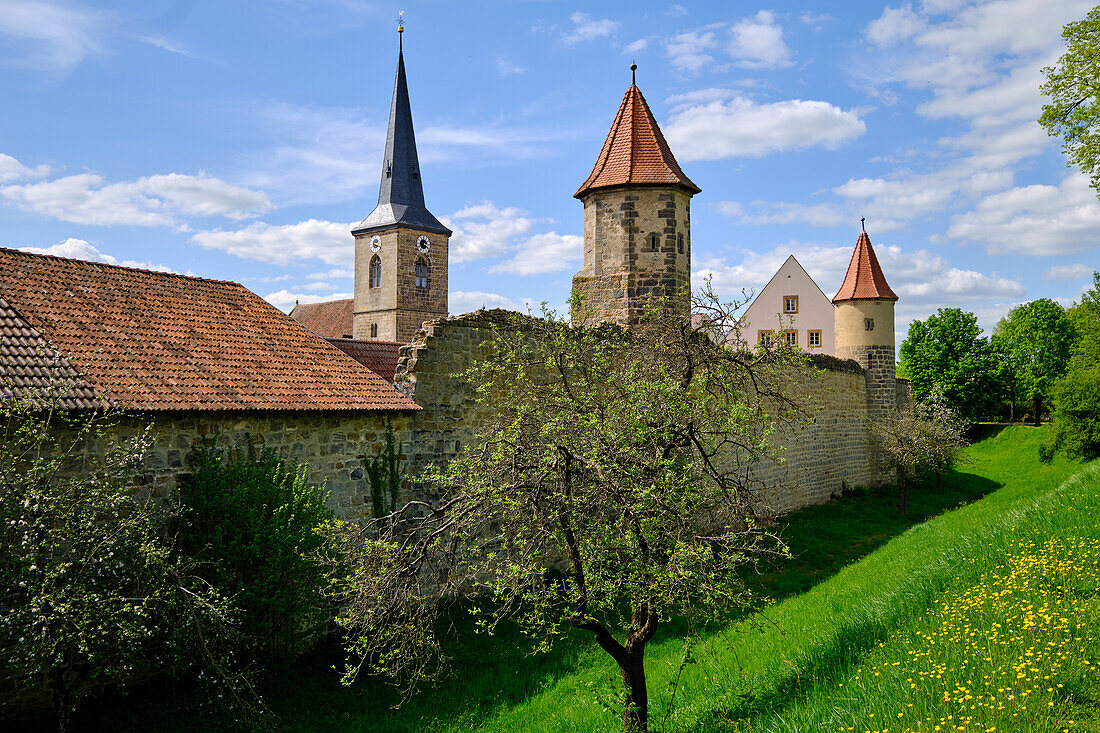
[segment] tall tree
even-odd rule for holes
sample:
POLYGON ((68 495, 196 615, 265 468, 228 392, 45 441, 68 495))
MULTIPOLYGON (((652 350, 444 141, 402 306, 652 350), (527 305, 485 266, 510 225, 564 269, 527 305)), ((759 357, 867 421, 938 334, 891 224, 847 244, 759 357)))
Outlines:
POLYGON ((927 401, 936 387, 940 388, 947 405, 964 419, 973 420, 988 416, 998 409, 1004 375, 995 352, 985 338, 974 314, 957 308, 942 308, 924 321, 914 320, 910 325, 907 337, 900 347, 900 369, 912 379, 915 397, 919 402, 927 401))
POLYGON ((450 490, 440 502, 412 502, 371 524, 350 549, 358 575, 345 621, 362 664, 413 680, 429 672, 439 646, 432 632, 444 598, 479 591, 492 601, 482 612, 487 629, 511 618, 531 636, 537 649, 546 649, 571 628, 589 633, 619 667, 624 688, 624 728, 646 731, 648 712, 644 651, 663 621, 674 617, 717 618, 751 599, 734 569, 767 553, 783 552, 781 543, 766 530, 768 515, 753 466, 774 456, 770 437, 779 425, 802 414, 795 395, 810 375, 803 356, 794 349, 748 351, 730 347, 722 325, 735 322, 730 311, 709 300, 710 316, 700 330, 661 309, 631 332, 612 326, 573 328, 561 320, 521 318, 499 327, 484 358, 467 375, 491 415, 459 457, 433 480, 450 490))
POLYGON ((1013 308, 998 324, 994 330, 993 343, 1007 358, 1008 374, 1013 390, 1031 403, 1033 424, 1039 425, 1043 411, 1053 388, 1065 371, 1076 336, 1074 328, 1063 307, 1050 299, 1039 299, 1013 308))
POLYGON ((1042 455, 1047 458, 1058 448, 1073 457, 1089 459, 1100 457, 1100 273, 1094 273, 1093 287, 1084 293, 1080 302, 1070 309, 1067 314, 1076 329, 1078 337, 1065 375, 1054 390, 1052 413, 1054 428, 1053 438, 1044 448, 1042 455))
POLYGON ((1100 6, 1091 10, 1084 19, 1067 24, 1061 33, 1067 44, 1067 49, 1055 66, 1042 69, 1047 78, 1040 89, 1052 101, 1044 106, 1039 121, 1051 136, 1062 136, 1064 152, 1071 164, 1075 164, 1089 177, 1093 189, 1100 187, 1100 6))

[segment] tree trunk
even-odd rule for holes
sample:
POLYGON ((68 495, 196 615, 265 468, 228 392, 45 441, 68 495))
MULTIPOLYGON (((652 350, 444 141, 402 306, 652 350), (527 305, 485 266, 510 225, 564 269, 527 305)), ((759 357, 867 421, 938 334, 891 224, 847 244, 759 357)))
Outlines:
POLYGON ((1033 398, 1033 405, 1034 413, 1033 422, 1035 426, 1041 426, 1042 395, 1036 394, 1033 398))
POLYGON ((644 661, 645 642, 640 642, 629 648, 620 664, 622 679, 626 693, 623 721, 624 730, 633 733, 646 733, 648 724, 648 699, 644 661))

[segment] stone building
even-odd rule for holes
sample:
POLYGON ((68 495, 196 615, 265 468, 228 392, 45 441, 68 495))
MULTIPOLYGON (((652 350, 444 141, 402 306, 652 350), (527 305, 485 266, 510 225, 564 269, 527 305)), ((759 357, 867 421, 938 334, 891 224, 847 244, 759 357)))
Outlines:
POLYGON ((764 343, 768 345, 782 341, 812 353, 835 355, 834 320, 834 307, 830 300, 792 254, 749 305, 739 322, 739 328, 744 339, 750 343, 764 343))
POLYGON ((686 318, 690 308, 690 205, 692 196, 702 191, 681 170, 633 77, 591 173, 573 196, 584 203, 583 268, 573 277, 573 289, 583 300, 584 313, 574 313, 574 322, 611 322, 628 326, 644 318, 652 297, 670 299, 686 318))
MULTIPOLYGON (((60 387, 58 407, 76 411, 115 407, 125 412, 116 438, 133 436, 151 425, 154 443, 146 457, 142 482, 157 495, 166 495, 188 471, 189 455, 194 447, 235 444, 247 434, 258 443, 276 447, 309 466, 309 480, 327 484, 333 507, 346 517, 361 513, 368 490, 362 478, 361 456, 379 447, 387 422, 405 438, 412 415, 421 409, 384 379, 236 283, 32 254, 0 247, 0 393, 19 396, 60 387)), ((102 445, 85 444, 82 452, 102 450, 102 445)))

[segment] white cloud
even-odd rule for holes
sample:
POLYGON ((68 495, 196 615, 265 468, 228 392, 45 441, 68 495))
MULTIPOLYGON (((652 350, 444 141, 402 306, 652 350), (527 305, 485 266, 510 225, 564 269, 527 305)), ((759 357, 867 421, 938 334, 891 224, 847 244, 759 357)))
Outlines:
POLYGON ((689 12, 686 7, 679 3, 675 3, 666 10, 665 14, 670 16, 677 17, 686 16, 689 12))
POLYGON ((740 203, 731 201, 723 201, 717 203, 716 207, 721 215, 740 218, 744 213, 744 209, 740 203))
POLYGON ((526 68, 520 66, 511 60, 504 57, 496 57, 495 64, 499 74, 503 77, 522 74, 526 72, 526 68))
POLYGON ((449 251, 451 263, 469 261, 502 255, 509 250, 515 237, 530 232, 534 223, 525 211, 512 207, 499 208, 491 202, 486 201, 479 204, 467 207, 442 220, 453 230, 449 251))
POLYGON ((453 314, 460 314, 472 312, 481 309, 502 309, 520 311, 525 311, 527 307, 522 307, 512 300, 499 294, 476 291, 457 291, 449 293, 449 311, 453 314))
POLYGON ((799 20, 804 24, 810 26, 815 30, 821 30, 825 24, 835 19, 832 16, 826 13, 817 14, 809 12, 805 12, 799 16, 799 20))
POLYGON ((34 247, 19 247, 20 251, 53 256, 138 268, 163 272, 176 272, 165 265, 133 260, 120 260, 99 250, 93 245, 85 240, 73 238, 69 238, 64 241, 49 247, 42 248, 34 247))
POLYGON ((681 107, 674 111, 665 130, 666 136, 678 159, 682 161, 720 159, 734 157, 760 157, 771 153, 819 146, 831 149, 864 134, 866 127, 856 110, 844 110, 827 102, 797 99, 771 103, 758 103, 743 96, 725 102, 719 101, 681 107))
POLYGON ((320 272, 308 274, 307 278, 316 280, 338 278, 350 278, 354 277, 354 270, 349 268, 339 268, 335 269, 332 269, 325 272, 320 272))
POLYGON ((865 34, 872 43, 880 48, 888 47, 903 41, 910 40, 925 28, 925 21, 913 11, 912 6, 908 3, 897 8, 886 7, 880 17, 870 23, 865 30, 865 34))
POLYGON ((270 205, 264 193, 233 185, 202 174, 197 176, 179 174, 155 175, 128 182, 109 184, 99 175, 87 173, 75 175, 44 182, 0 187, 0 194, 23 209, 65 221, 103 226, 124 225, 149 226, 176 226, 179 216, 223 216, 234 219, 248 218, 268 209, 270 205))
POLYGON ((562 41, 567 45, 575 45, 584 42, 614 35, 620 26, 618 21, 607 19, 596 19, 587 13, 575 12, 570 15, 572 27, 563 34, 562 41))
POLYGON ((327 295, 318 295, 302 293, 296 293, 283 289, 268 294, 262 297, 267 301, 284 312, 289 312, 296 303, 314 303, 345 299, 353 297, 352 293, 333 292, 327 295))
POLYGON ((169 52, 175 54, 185 56, 190 58, 194 58, 194 54, 192 53, 183 46, 160 35, 149 35, 142 36, 137 39, 141 42, 169 52))
POLYGON ((1043 275, 1043 279, 1048 282, 1060 282, 1089 279, 1100 267, 1089 266, 1082 264, 1071 264, 1073 265, 1055 266, 1048 269, 1043 275))
POLYGON ((709 51, 717 49, 719 43, 716 31, 725 24, 718 23, 707 26, 697 30, 683 32, 673 36, 665 41, 666 54, 675 68, 683 72, 692 73, 697 73, 714 62, 714 57, 709 51))
POLYGON ((0 45, 0 49, 6 49, 4 60, 23 67, 64 75, 86 59, 104 52, 102 37, 108 28, 110 17, 107 13, 69 2, 56 2, 52 0, 5 0, 0 11, 0 35, 10 39, 9 43, 0 45))
POLYGON ((640 38, 624 46, 624 53, 635 54, 642 52, 647 48, 649 39, 645 38, 640 38))
POLYGON ((206 248, 221 250, 242 258, 277 264, 285 264, 312 259, 318 259, 328 264, 348 268, 353 264, 354 246, 350 231, 352 224, 311 219, 296 224, 284 225, 272 225, 262 222, 255 222, 244 228, 232 231, 216 230, 196 232, 190 239, 193 243, 206 248))
POLYGON ((534 235, 518 246, 518 250, 514 256, 491 267, 489 273, 512 273, 525 276, 560 271, 572 268, 583 258, 583 237, 575 235, 560 235, 552 231, 547 233, 534 235))
MULTIPOLYGON (((742 221, 755 224, 787 224, 799 222, 817 226, 833 226, 841 224, 849 217, 836 206, 831 204, 805 204, 790 202, 753 202, 754 213, 742 217, 742 221)), ((879 226, 876 231, 884 231, 879 226)))
POLYGON ((738 66, 751 69, 782 68, 791 65, 791 51, 783 39, 783 31, 776 21, 773 12, 761 9, 756 15, 739 21, 730 28, 730 38, 727 50, 738 66))
POLYGON ((953 217, 947 235, 954 238, 963 238, 985 243, 987 252, 991 254, 1015 253, 1029 255, 1045 255, 1079 253, 1096 248, 1100 242, 1100 204, 1086 177, 1079 174, 1070 174, 1058 186, 1044 185, 1017 187, 985 197, 972 210, 953 217))
POLYGON ((14 181, 46 177, 51 170, 48 165, 42 164, 32 168, 25 165, 11 155, 0 154, 0 183, 6 183, 14 181))

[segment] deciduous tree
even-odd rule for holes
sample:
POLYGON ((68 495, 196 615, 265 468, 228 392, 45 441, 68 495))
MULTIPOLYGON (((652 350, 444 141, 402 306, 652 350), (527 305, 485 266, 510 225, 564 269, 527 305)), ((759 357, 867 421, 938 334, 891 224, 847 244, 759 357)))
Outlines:
POLYGON ((1063 141, 1063 150, 1070 162, 1090 177, 1091 186, 1096 190, 1100 184, 1100 6, 1091 10, 1084 19, 1066 24, 1062 35, 1068 47, 1055 66, 1042 69, 1046 78, 1040 89, 1051 101, 1043 107, 1039 122, 1051 136, 1060 136, 1063 141))
POLYGON ((1003 390, 1004 373, 995 352, 985 338, 974 314, 955 308, 942 308, 925 321, 914 320, 910 325, 907 337, 900 347, 900 368, 912 380, 915 398, 920 402, 927 401, 935 388, 939 388, 947 405, 965 419, 976 420, 996 412, 1003 390))
POLYGON ((1064 373, 1076 338, 1075 330, 1063 307, 1048 299, 1039 299, 1013 308, 996 326, 993 336, 993 345, 1006 356, 1010 389, 1031 403, 1033 424, 1039 425, 1044 408, 1054 386, 1064 373))
POLYGON ((351 648, 359 659, 348 677, 362 668, 381 670, 413 683, 432 672, 439 648, 434 623, 445 598, 474 593, 491 599, 480 620, 486 631, 509 619, 531 634, 536 649, 546 649, 571 629, 590 633, 619 667, 625 692, 624 727, 645 731, 648 717, 644 651, 662 622, 675 617, 718 618, 751 598, 734 570, 764 555, 783 552, 782 544, 767 531, 769 515, 754 468, 775 457, 774 430, 802 414, 797 391, 809 376, 804 356, 792 349, 752 351, 728 346, 732 312, 707 297, 708 316, 699 329, 657 307, 645 325, 629 331, 613 326, 574 328, 550 314, 544 319, 521 317, 499 328, 486 356, 466 375, 493 414, 458 459, 433 477, 434 485, 450 489, 439 501, 412 501, 368 527, 351 547, 358 577, 344 622, 354 638, 351 648))
POLYGON ((1078 336, 1065 375, 1054 389, 1052 415, 1055 433, 1040 455, 1047 459, 1058 449, 1073 457, 1088 459, 1100 457, 1100 273, 1094 273, 1093 287, 1084 293, 1080 302, 1067 312, 1078 336))

